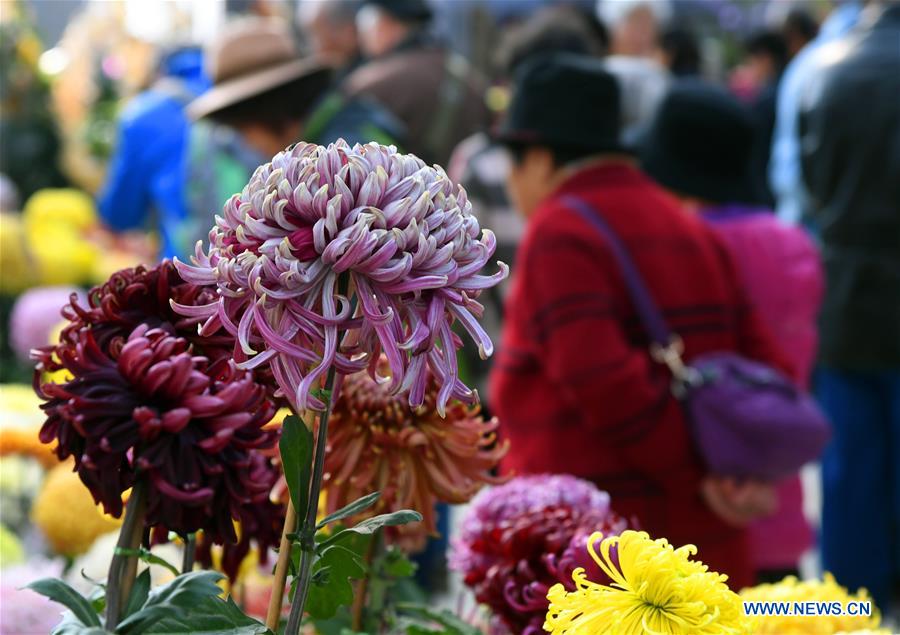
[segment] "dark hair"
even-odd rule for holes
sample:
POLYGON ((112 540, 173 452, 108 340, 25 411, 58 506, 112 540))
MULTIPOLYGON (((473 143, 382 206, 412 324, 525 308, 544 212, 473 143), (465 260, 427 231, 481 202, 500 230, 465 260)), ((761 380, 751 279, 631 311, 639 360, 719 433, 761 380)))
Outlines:
POLYGON ((659 37, 659 46, 667 55, 669 59, 669 70, 673 75, 682 77, 699 75, 701 70, 701 56, 699 46, 695 35, 685 27, 672 27, 664 31, 659 37))
POLYGON ((515 164, 520 164, 529 150, 533 148, 544 148, 550 152, 554 165, 558 168, 562 167, 598 154, 597 149, 591 149, 566 146, 554 146, 543 143, 508 142, 504 144, 509 152, 515 164))
POLYGON ((580 11, 564 6, 550 6, 542 9, 524 22, 515 26, 502 36, 495 61, 501 75, 510 78, 522 63, 537 56, 558 53, 570 53, 597 56, 604 54, 606 49, 606 43, 602 38, 603 28, 602 24, 592 24, 580 11))
POLYGON ((819 27, 818 23, 808 10, 799 7, 791 10, 786 17, 784 23, 782 30, 785 36, 795 35, 808 42, 815 38, 818 33, 819 27))
POLYGON ((748 39, 745 44, 745 48, 748 55, 754 56, 765 55, 771 57, 777 68, 782 69, 787 64, 788 58, 788 51, 785 39, 781 34, 773 31, 763 31, 755 34, 748 39))
POLYGON ((309 76, 300 78, 210 114, 210 118, 216 121, 235 128, 248 123, 260 124, 279 134, 291 125, 301 120, 306 116, 320 96, 324 94, 330 85, 331 75, 329 71, 321 71, 309 76))

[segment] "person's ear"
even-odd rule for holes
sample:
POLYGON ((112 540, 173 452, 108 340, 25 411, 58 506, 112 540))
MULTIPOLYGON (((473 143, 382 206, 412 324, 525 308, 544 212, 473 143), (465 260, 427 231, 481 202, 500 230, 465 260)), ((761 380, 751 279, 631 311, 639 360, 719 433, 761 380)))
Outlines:
POLYGON ((553 153, 548 148, 542 147, 534 147, 529 150, 529 159, 532 165, 533 171, 543 177, 550 177, 556 170, 553 153))

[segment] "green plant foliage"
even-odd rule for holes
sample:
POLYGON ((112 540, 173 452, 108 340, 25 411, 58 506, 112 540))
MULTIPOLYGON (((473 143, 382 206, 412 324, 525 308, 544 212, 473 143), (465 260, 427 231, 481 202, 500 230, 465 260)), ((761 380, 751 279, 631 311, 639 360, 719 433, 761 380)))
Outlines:
POLYGON ((316 529, 321 530, 329 524, 349 517, 359 513, 370 507, 377 501, 380 496, 380 492, 374 492, 356 500, 327 516, 318 523, 316 529))
POLYGON ((279 443, 280 452, 287 485, 290 493, 291 500, 297 513, 302 517, 308 505, 309 489, 312 468, 312 464, 314 440, 311 432, 297 416, 292 414, 283 419, 281 437, 279 443))
POLYGON ((312 583, 306 605, 306 609, 312 619, 325 619, 333 617, 340 606, 352 604, 353 598, 353 586, 349 579, 361 579, 365 574, 365 568, 361 560, 360 554, 342 545, 332 545, 322 551, 320 556, 313 566, 312 583))

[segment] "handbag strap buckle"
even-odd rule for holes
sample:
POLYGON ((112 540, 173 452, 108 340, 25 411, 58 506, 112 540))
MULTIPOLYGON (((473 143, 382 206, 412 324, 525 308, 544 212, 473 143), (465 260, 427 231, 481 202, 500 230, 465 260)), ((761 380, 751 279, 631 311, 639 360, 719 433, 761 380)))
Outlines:
POLYGON ((651 358, 658 363, 665 365, 673 375, 673 390, 676 394, 683 393, 686 389, 700 385, 702 381, 702 377, 698 371, 685 363, 683 359, 684 347, 683 339, 673 333, 668 344, 664 346, 658 343, 651 344, 650 349, 651 358))

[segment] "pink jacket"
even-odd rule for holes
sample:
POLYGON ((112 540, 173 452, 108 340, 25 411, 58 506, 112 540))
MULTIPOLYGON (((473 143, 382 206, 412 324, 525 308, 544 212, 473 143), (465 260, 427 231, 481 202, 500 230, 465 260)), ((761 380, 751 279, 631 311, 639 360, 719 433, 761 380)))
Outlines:
MULTIPOLYGON (((819 253, 813 242, 803 229, 782 224, 769 210, 730 205, 702 210, 702 215, 730 248, 748 296, 755 305, 760 316, 794 367, 794 379, 802 388, 808 388, 817 348, 816 320, 824 290, 824 279, 819 253)), ((779 506, 774 515, 759 521, 751 527, 751 550, 757 570, 795 568, 799 558, 812 544, 812 531, 802 512, 802 491, 799 475, 778 484, 779 506)))

